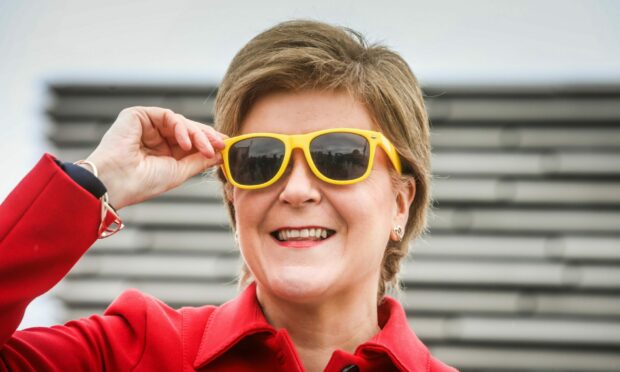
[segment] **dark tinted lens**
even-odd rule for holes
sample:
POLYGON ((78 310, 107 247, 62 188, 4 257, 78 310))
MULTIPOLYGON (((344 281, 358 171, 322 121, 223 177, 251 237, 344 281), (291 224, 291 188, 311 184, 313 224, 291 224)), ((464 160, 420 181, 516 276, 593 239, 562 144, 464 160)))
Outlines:
POLYGON ((245 185, 256 185, 264 183, 268 181, 275 176, 281 165, 284 157, 285 147, 281 141, 273 138, 265 137, 257 137, 240 141, 234 144, 229 151, 229 164, 232 178, 238 183, 245 185))
POLYGON ((368 166, 369 152, 369 144, 366 138, 356 134, 348 133, 329 133, 317 137, 311 142, 310 147, 312 158, 316 166, 323 175, 331 179, 338 180, 350 180, 358 178, 364 174, 368 166))

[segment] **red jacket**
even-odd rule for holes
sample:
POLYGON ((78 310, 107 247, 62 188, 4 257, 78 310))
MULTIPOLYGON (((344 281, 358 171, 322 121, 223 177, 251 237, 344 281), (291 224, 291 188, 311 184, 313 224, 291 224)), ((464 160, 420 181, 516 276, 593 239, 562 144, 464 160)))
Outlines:
MULTIPOLYGON (((78 185, 58 167, 50 155, 45 155, 0 206, 0 343, 0 371, 48 370, 61 371, 127 371, 131 370, 154 371, 230 370, 235 371, 304 371, 303 366, 285 329, 276 330, 266 320, 256 299, 255 285, 250 286, 236 298, 220 306, 188 307, 176 310, 156 299, 135 290, 128 290, 110 305, 104 314, 69 322, 65 325, 16 331, 27 305, 36 297, 46 292, 64 277, 75 263, 96 240, 100 209, 99 201, 78 185)), ((404 310, 398 302, 388 297, 379 308, 379 319, 382 331, 357 348, 354 354, 335 350, 325 370, 338 371, 353 364, 361 370, 455 371, 430 355, 428 350, 409 328, 404 310)))

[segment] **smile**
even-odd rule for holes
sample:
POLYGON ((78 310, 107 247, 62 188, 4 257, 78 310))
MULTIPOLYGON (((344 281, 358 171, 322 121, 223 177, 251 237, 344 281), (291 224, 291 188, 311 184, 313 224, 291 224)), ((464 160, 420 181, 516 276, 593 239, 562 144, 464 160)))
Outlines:
POLYGON ((330 229, 319 227, 305 227, 303 228, 283 228, 272 232, 271 235, 279 241, 305 241, 312 240, 317 241, 324 240, 335 234, 335 231, 330 229))

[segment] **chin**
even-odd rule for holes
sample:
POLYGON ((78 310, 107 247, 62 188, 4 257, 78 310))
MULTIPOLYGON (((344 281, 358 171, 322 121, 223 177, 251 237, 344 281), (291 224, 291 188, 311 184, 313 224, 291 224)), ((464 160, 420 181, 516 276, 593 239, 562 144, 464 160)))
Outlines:
POLYGON ((316 270, 308 270, 304 268, 294 267, 281 270, 276 273, 272 273, 268 275, 266 283, 262 283, 263 287, 274 295, 288 301, 299 303, 303 303, 314 302, 323 298, 328 294, 330 288, 333 288, 333 283, 317 275, 316 270))

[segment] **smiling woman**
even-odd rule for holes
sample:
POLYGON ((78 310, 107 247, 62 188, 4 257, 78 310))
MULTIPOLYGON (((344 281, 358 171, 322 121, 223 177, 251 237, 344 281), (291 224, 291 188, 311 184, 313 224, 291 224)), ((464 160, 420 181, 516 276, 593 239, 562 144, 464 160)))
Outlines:
MULTIPOLYGON (((403 186, 413 179, 415 196, 409 210, 409 216, 403 229, 404 235, 400 242, 392 241, 386 250, 379 288, 379 298, 384 294, 387 286, 398 288, 397 273, 401 259, 406 255, 409 240, 417 237, 425 231, 430 198, 430 147, 428 118, 419 84, 405 61, 396 53, 381 45, 368 45, 363 36, 355 31, 310 21, 293 21, 280 24, 254 38, 233 59, 220 87, 216 102, 216 127, 222 132, 232 136, 248 132, 248 111, 258 111, 256 101, 272 93, 313 91, 325 93, 322 103, 308 100, 300 107, 297 115, 278 128, 281 133, 300 126, 298 120, 314 116, 316 120, 325 114, 324 128, 343 127, 360 119, 354 128, 365 122, 367 129, 379 129, 393 144, 403 161, 404 177, 394 177, 394 186, 403 186), (338 93, 340 106, 332 109, 343 114, 329 118, 326 109, 333 106, 311 106, 324 103, 338 93), (349 113, 358 115, 341 122, 349 113)), ((241 283, 248 283, 249 271, 244 267, 241 283)), ((233 226, 235 217, 234 210, 229 202, 233 226)), ((280 117, 264 118, 275 122, 280 117)))
POLYGON ((75 166, 46 155, 1 206, 0 316, 4 319, 0 328, 0 370, 134 370, 238 370, 337 371, 370 370, 447 371, 454 370, 433 357, 409 327, 403 307, 386 293, 388 288, 398 291, 398 272, 402 258, 406 256, 409 240, 424 232, 429 204, 430 160, 429 129, 421 91, 407 64, 395 53, 382 46, 369 45, 354 31, 313 21, 293 21, 280 24, 255 37, 235 56, 217 94, 215 128, 195 122, 164 108, 134 107, 122 111, 93 154, 75 166), (116 211, 171 189, 202 170, 219 165, 228 209, 245 266, 239 280, 244 292, 224 305, 175 310, 139 291, 126 291, 103 313, 55 327, 15 331, 26 305, 59 281, 97 238, 116 232, 122 225, 116 211))
MULTIPOLYGON (((414 195, 414 187, 403 187, 395 193, 390 173, 394 168, 384 151, 369 151, 363 161, 365 174, 368 167, 368 178, 354 177, 358 182, 340 186, 324 176, 320 178, 315 175, 310 165, 315 163, 311 154, 309 162, 300 150, 293 150, 287 165, 283 160, 281 168, 285 174, 271 185, 260 190, 247 190, 237 187, 228 187, 227 199, 234 210, 241 251, 248 267, 259 283, 270 284, 258 287, 259 300, 263 290, 304 303, 316 302, 316 306, 331 304, 331 300, 355 293, 373 301, 368 304, 376 308, 376 299, 373 293, 377 294, 382 258, 393 226, 403 226, 407 219, 408 207, 414 195), (322 241, 302 236, 303 230, 316 227, 331 234, 322 241), (273 234, 282 231, 292 238, 281 241, 273 238, 273 234), (301 251, 281 248, 313 248, 301 251)), ((277 133, 300 134, 328 130, 336 125, 359 130, 375 130, 373 121, 363 105, 346 93, 313 91, 271 93, 256 101, 244 120, 242 133, 277 133)), ((362 143, 349 143, 341 141, 342 146, 368 148, 368 140, 360 136, 362 143)), ((334 155, 335 161, 329 163, 329 169, 351 166, 334 155)), ((313 140, 334 135, 329 132, 313 140)), ((360 310, 358 303, 351 305, 360 310)))

